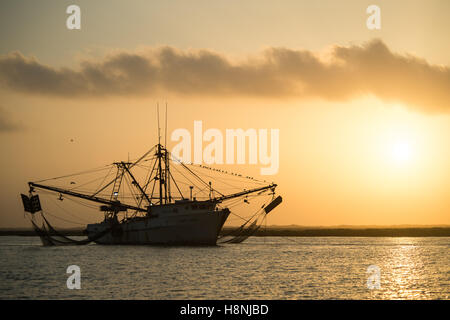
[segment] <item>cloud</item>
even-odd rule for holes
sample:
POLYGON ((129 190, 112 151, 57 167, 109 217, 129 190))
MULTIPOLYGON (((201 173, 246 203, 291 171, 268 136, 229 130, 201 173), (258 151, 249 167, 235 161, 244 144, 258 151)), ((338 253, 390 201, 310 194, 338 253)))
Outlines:
POLYGON ((360 46, 334 46, 330 53, 328 60, 321 59, 316 53, 306 50, 295 50, 284 48, 269 48, 257 56, 236 62, 231 60, 224 55, 208 50, 181 50, 171 47, 164 47, 149 49, 144 52, 122 52, 110 54, 97 61, 83 61, 77 69, 62 68, 58 69, 41 64, 34 58, 25 57, 20 53, 16 52, 0 56, 0 85, 20 92, 53 96, 76 97, 147 95, 164 92, 186 95, 219 97, 240 96, 271 98, 321 98, 333 101, 344 101, 364 95, 374 95, 383 100, 403 102, 420 110, 434 112, 450 112, 450 67, 431 65, 423 59, 407 54, 403 55, 392 52, 381 40, 373 40, 360 46))
POLYGON ((21 126, 10 120, 9 115, 0 105, 0 133, 3 133, 17 131, 23 129, 21 126))

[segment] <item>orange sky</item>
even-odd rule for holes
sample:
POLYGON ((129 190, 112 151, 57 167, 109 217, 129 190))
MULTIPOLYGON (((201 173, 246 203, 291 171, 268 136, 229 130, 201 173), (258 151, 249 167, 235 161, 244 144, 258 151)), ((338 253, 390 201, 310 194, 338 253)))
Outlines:
MULTIPOLYGON (((5 1, 2 5, 0 30, 3 40, 0 49, 0 138, 2 153, 0 160, 0 227, 29 226, 23 215, 19 194, 27 191, 26 182, 83 170, 140 155, 156 143, 155 101, 169 101, 169 133, 178 128, 193 130, 194 120, 202 120, 204 128, 280 129, 280 168, 276 175, 262 178, 278 183, 284 202, 269 218, 268 224, 341 225, 450 224, 450 49, 447 38, 450 23, 446 17, 449 7, 448 1, 377 1, 381 8, 382 30, 367 30, 365 8, 373 2, 347 1, 342 6, 333 1, 322 1, 321 5, 289 0, 280 6, 268 1, 241 3, 235 1, 199 2, 195 7, 176 1, 169 6, 163 2, 136 1, 135 6, 124 8, 121 2, 108 2, 108 10, 99 2, 77 1, 82 11, 82 30, 70 31, 65 28, 65 5, 51 2, 5 1)), ((259 165, 233 166, 235 171, 258 176, 259 165)))

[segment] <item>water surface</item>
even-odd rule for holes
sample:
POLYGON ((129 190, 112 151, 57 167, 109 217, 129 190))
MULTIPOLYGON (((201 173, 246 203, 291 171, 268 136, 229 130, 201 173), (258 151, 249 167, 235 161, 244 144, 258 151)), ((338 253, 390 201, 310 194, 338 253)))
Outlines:
POLYGON ((450 237, 428 238, 301 237, 254 237, 241 244, 231 244, 212 247, 103 246, 94 244, 85 246, 55 247, 42 247, 38 237, 8 237, 0 237, 0 298, 31 299, 450 299, 450 237), (68 265, 78 265, 81 270, 81 290, 67 290, 66 281, 69 276, 66 272, 68 265), (367 289, 368 274, 367 269, 371 264, 380 268, 380 289, 367 289))

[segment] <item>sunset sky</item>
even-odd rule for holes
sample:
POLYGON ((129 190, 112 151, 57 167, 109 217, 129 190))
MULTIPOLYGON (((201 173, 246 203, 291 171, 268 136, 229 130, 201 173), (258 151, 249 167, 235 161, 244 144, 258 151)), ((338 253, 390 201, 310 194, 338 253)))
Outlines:
MULTIPOLYGON (((269 218, 268 224, 316 226, 349 225, 450 225, 450 40, 449 1, 385 1, 381 0, 313 1, 135 1, 44 1, 2 0, 0 6, 0 139, 2 153, 0 159, 0 227, 30 227, 24 216, 19 194, 28 192, 26 182, 83 170, 141 155, 157 142, 156 103, 169 103, 169 132, 184 127, 193 133, 194 120, 202 120, 204 128, 231 129, 280 129, 280 166, 277 175, 261 177, 278 183, 284 202, 269 218), (76 3, 81 9, 81 30, 67 30, 66 7, 76 3), (366 8, 373 3, 381 8, 381 30, 368 30, 366 8)), ((261 165, 234 165, 233 170, 258 177, 261 165)))

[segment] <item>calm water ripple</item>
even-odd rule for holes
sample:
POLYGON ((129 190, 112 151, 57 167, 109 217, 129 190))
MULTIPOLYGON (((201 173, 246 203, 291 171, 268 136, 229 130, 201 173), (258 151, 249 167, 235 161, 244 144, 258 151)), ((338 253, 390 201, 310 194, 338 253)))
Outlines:
POLYGON ((450 299, 450 238, 391 238, 329 237, 287 238, 283 237, 251 238, 244 243, 207 247, 102 246, 93 244, 85 246, 63 247, 42 247, 38 237, 0 237, 0 299, 33 299, 450 299), (81 269, 81 290, 69 290, 66 286, 68 265, 78 265, 81 269), (380 289, 367 289, 368 274, 367 269, 371 264, 380 267, 380 289))

